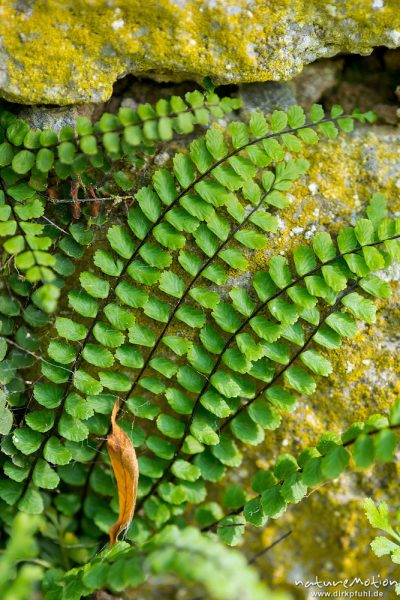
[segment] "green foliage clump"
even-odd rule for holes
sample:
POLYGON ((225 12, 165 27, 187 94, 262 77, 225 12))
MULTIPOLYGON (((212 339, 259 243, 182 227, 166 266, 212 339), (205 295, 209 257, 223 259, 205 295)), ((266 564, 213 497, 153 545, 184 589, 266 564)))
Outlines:
POLYGON ((357 333, 359 323, 374 323, 377 302, 390 296, 390 287, 378 273, 400 258, 400 222, 389 215, 384 198, 375 193, 362 217, 333 236, 327 231, 317 232, 310 243, 270 257, 265 269, 250 275, 253 252, 268 248, 269 240, 277 232, 279 212, 290 204, 290 185, 306 174, 309 164, 302 156, 304 145, 352 131, 355 120, 370 121, 370 113, 347 115, 336 105, 328 115, 316 104, 307 116, 299 106, 267 116, 255 111, 249 119, 214 124, 174 157, 171 167, 154 171, 148 184, 137 189, 132 181, 132 167, 140 169, 144 156, 175 134, 185 134, 238 108, 238 101, 193 91, 184 98, 103 115, 97 125, 80 118, 76 130, 35 132, 9 112, 1 115, 1 234, 4 238, 4 287, 0 300, 1 337, 0 394, 1 467, 0 503, 6 524, 15 514, 45 514, 40 536, 44 554, 51 557, 54 568, 48 571, 41 586, 48 600, 82 598, 103 587, 117 592, 165 572, 202 585, 212 598, 277 598, 262 586, 241 555, 220 545, 239 543, 247 524, 259 527, 305 497, 308 488, 339 476, 352 460, 360 467, 394 458, 398 405, 388 418, 376 414, 339 435, 327 434, 296 458, 288 454, 278 457, 273 468, 255 474, 250 492, 235 484, 226 487, 221 505, 213 497, 214 484, 223 485, 229 470, 240 467, 247 447, 259 445, 296 406, 298 399, 313 395, 320 377, 328 377, 333 370, 328 354, 357 333), (124 541, 92 558, 118 514, 118 498, 104 446, 115 400, 122 400, 118 421, 140 453, 138 500, 134 519, 124 541), (111 218, 99 203, 92 215, 82 211, 80 194, 89 193, 96 204, 100 193, 114 199, 121 189, 131 200, 111 218), (43 197, 47 187, 70 195, 72 214, 43 197))
POLYGON ((288 600, 287 595, 269 592, 259 581, 255 570, 249 566, 241 553, 230 549, 203 534, 195 527, 180 528, 170 524, 143 546, 143 554, 125 542, 118 542, 113 548, 104 550, 87 566, 73 569, 55 582, 51 581, 51 590, 44 598, 49 600, 64 597, 72 598, 86 596, 99 589, 106 587, 114 592, 120 592, 129 587, 135 587, 142 583, 146 577, 174 574, 190 584, 201 584, 211 597, 220 600, 288 600))
POLYGON ((1 598, 5 600, 25 600, 32 597, 31 595, 34 589, 34 585, 42 578, 44 570, 38 559, 35 565, 39 550, 34 538, 41 520, 37 517, 33 518, 23 513, 18 513, 12 522, 9 531, 9 536, 6 547, 2 552, 0 558, 0 590, 1 598), (25 563, 19 568, 20 563, 25 563))

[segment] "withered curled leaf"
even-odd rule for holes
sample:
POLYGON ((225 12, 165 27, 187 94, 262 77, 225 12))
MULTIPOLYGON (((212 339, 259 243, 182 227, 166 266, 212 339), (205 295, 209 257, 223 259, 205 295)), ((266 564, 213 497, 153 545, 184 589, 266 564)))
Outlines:
POLYGON ((135 451, 131 441, 127 435, 116 422, 116 419, 120 404, 117 398, 111 415, 112 431, 107 438, 107 447, 117 484, 119 503, 119 515, 118 520, 110 527, 110 545, 116 544, 120 533, 128 528, 133 518, 136 500, 138 484, 139 472, 138 464, 135 451))

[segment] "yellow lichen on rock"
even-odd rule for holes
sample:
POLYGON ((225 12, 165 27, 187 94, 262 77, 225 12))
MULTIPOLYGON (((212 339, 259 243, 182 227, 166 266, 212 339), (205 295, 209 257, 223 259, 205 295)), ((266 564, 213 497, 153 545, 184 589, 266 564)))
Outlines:
POLYGON ((318 58, 344 52, 370 53, 374 45, 396 47, 400 44, 400 17, 397 0, 373 1, 366 9, 365 0, 343 0, 327 3, 316 0, 305 2, 301 0, 186 0, 113 0, 68 0, 62 3, 55 0, 34 0, 26 4, 9 0, 0 0, 0 93, 6 98, 17 102, 64 104, 105 100, 111 95, 113 82, 127 73, 174 81, 193 79, 200 81, 208 74, 218 83, 275 80, 287 80, 300 71, 304 65, 318 58))

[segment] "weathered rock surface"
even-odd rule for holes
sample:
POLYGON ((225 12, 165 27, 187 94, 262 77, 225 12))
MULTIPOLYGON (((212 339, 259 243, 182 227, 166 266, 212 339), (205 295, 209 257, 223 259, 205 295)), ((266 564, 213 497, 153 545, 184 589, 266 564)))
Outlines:
POLYGON ((68 104, 82 102, 98 102, 111 96, 113 82, 128 73, 163 80, 201 79, 207 74, 219 83, 231 83, 289 79, 301 71, 302 67, 320 57, 332 56, 340 52, 367 54, 377 45, 394 48, 400 45, 400 13, 397 0, 257 0, 103 0, 80 0, 0 0, 0 94, 9 100, 25 103, 68 104))

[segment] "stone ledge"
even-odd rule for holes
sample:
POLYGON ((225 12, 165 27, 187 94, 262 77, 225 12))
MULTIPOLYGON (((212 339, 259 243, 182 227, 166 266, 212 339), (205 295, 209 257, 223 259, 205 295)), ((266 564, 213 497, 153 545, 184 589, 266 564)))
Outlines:
POLYGON ((83 0, 32 0, 28 2, 0 0, 0 95, 11 101, 29 104, 69 104, 104 101, 110 97, 114 81, 129 73, 164 81, 201 80, 207 74, 217 83, 234 83, 275 80, 288 80, 301 71, 303 66, 321 57, 333 56, 339 52, 369 54, 375 46, 396 47, 400 45, 400 13, 397 0, 333 0, 326 2, 319 0, 252 0, 139 0, 94 0, 90 3, 83 0))

